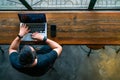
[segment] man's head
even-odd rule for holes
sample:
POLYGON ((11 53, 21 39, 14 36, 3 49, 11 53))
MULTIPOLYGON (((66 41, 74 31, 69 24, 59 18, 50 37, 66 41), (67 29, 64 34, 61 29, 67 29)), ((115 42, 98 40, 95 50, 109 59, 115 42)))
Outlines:
POLYGON ((34 61, 36 57, 36 55, 35 51, 32 50, 31 46, 28 46, 26 45, 21 49, 19 57, 20 64, 25 65, 31 65, 34 61))

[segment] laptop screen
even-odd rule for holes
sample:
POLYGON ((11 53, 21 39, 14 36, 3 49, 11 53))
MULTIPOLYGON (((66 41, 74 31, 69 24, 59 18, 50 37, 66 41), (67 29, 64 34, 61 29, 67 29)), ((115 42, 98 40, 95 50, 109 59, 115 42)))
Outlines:
POLYGON ((23 14, 19 13, 18 15, 20 22, 25 23, 45 23, 46 21, 46 17, 44 13, 31 13, 23 14))

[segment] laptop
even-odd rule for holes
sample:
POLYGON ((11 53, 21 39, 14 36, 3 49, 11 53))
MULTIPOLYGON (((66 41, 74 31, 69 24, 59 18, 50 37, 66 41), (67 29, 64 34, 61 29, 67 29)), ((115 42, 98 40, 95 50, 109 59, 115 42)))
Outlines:
POLYGON ((30 31, 29 33, 24 36, 21 40, 24 41, 33 41, 32 37, 31 39, 31 34, 35 32, 38 32, 44 36, 47 36, 47 26, 46 17, 44 13, 19 13, 18 15, 20 22, 20 26, 23 24, 25 24, 29 27, 30 31))

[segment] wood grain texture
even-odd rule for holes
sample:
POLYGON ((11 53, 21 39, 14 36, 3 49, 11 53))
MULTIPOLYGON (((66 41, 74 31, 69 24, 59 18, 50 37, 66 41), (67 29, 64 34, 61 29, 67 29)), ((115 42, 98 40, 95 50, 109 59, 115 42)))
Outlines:
MULTIPOLYGON (((120 43, 120 12, 88 12, 90 11, 82 12, 54 12, 56 11, 48 12, 41 12, 37 11, 33 13, 46 13, 47 20, 48 26, 48 38, 52 39, 61 44, 89 44, 87 45, 95 44, 104 45, 102 44, 107 44, 114 45, 112 44, 119 45, 120 43), (57 26, 57 31, 55 39, 50 36, 50 25, 51 25, 54 24, 57 26)), ((0 12, 0 44, 10 44, 13 39, 15 38, 18 33, 19 29, 19 20, 17 14, 18 12, 0 12)), ((29 42, 34 44, 36 42, 29 42)), ((31 13, 29 12, 23 12, 26 13, 31 13)))

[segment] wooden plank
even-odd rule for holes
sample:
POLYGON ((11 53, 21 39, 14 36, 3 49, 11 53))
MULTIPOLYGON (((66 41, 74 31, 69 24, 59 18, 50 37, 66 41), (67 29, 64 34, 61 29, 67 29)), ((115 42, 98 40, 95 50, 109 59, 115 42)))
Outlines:
MULTIPOLYGON (((118 44, 119 46, 120 42, 120 12, 88 12, 90 11, 82 12, 54 12, 56 11, 48 12, 41 12, 37 11, 33 13, 46 13, 47 20, 48 24, 48 38, 52 39, 61 44, 100 44, 118 44), (57 33, 55 38, 52 38, 50 35, 50 25, 51 25, 54 24, 57 26, 57 33)), ((10 44, 13 39, 15 38, 18 33, 19 29, 19 20, 17 14, 18 12, 0 12, 0 44, 10 44)), ((33 42, 29 42, 33 44, 35 43, 33 42)), ((26 13, 30 13, 28 12, 23 12, 26 13)))

